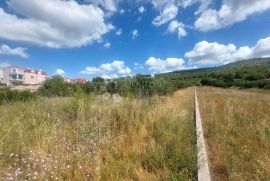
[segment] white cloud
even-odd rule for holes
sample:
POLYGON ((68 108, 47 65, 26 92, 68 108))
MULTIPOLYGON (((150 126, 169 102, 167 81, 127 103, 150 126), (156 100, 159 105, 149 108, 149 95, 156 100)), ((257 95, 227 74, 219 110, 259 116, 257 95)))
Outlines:
POLYGON ((182 36, 183 37, 187 35, 186 29, 185 31, 185 25, 183 23, 176 21, 178 20, 175 20, 171 21, 170 25, 169 23, 168 32, 172 33, 175 32, 179 33, 178 34, 178 35, 179 40, 182 36))
POLYGON ((231 44, 227 45, 219 44, 217 42, 211 43, 206 42, 208 41, 203 41, 196 44, 192 51, 186 53, 185 56, 185 57, 189 58, 189 63, 192 64, 220 64, 224 62, 225 61, 230 61, 231 58, 233 53, 237 50, 236 49, 235 45, 231 44))
POLYGON ((0 61, 0 83, 2 78, 3 78, 3 68, 9 67, 11 65, 9 63, 3 62, 1 63, 0 61))
POLYGON ((259 57, 270 57, 270 37, 268 37, 264 39, 260 39, 255 46, 251 48, 252 52, 251 56, 252 58, 259 57))
POLYGON ((154 24, 152 25, 158 26, 162 25, 173 19, 177 16, 178 12, 178 7, 175 5, 173 4, 169 4, 167 5, 161 10, 160 15, 155 18, 152 23, 154 24))
POLYGON ((0 38, 15 41, 19 41, 52 48, 73 47, 78 47, 96 42, 101 40, 103 35, 110 31, 114 27, 110 24, 106 24, 105 21, 104 12, 99 8, 93 5, 82 5, 73 0, 66 1, 64 0, 48 0, 44 1, 36 0, 8 0, 8 6, 16 13, 21 15, 19 16, 10 14, 6 12, 0 7, 0 38))
POLYGON ((145 11, 145 10, 144 6, 140 6, 142 7, 138 8, 138 10, 142 15, 145 11))
POLYGON ((197 11, 199 12, 203 10, 208 7, 212 0, 149 0, 143 2, 148 2, 150 1, 152 3, 153 7, 159 11, 159 15, 154 19, 152 23, 156 26, 159 26, 164 24, 170 21, 171 20, 175 19, 177 15, 180 8, 186 8, 196 3, 200 3, 199 9, 197 11))
POLYGON ((119 29, 118 32, 117 30, 115 34, 118 36, 120 36, 122 33, 122 29, 119 29))
POLYGON ((111 43, 109 42, 108 42, 104 44, 105 49, 106 48, 110 48, 111 47, 111 43))
POLYGON ((101 77, 104 79, 113 79, 118 78, 118 75, 114 74, 110 75, 102 75, 101 77))
POLYGON ((101 70, 95 67, 87 67, 87 68, 79 73, 83 74, 92 75, 100 74, 101 72, 101 70))
POLYGON ((100 6, 106 10, 107 11, 111 12, 115 12, 117 9, 117 1, 115 0, 86 0, 86 2, 88 2, 98 6, 100 6))
POLYGON ((205 32, 213 30, 221 29, 242 21, 246 20, 248 16, 258 13, 260 13, 270 9, 270 1, 268 0, 223 0, 223 4, 219 10, 213 9, 208 9, 204 10, 200 16, 196 21, 195 24, 195 28, 201 31, 205 32))
POLYGON ((2 69, 10 66, 10 64, 5 62, 1 62, 3 63, 0 63, 0 69, 2 69))
POLYGON ((125 12, 125 10, 124 9, 120 9, 119 13, 120 11, 120 14, 124 14, 125 12))
POLYGON ((129 75, 131 73, 131 69, 127 67, 122 69, 121 69, 117 72, 120 74, 125 75, 129 75))
POLYGON ((136 29, 132 31, 132 39, 134 39, 138 37, 139 35, 139 31, 136 29))
POLYGON ((192 5, 194 3, 198 3, 199 1, 200 5, 198 9, 195 13, 195 15, 199 15, 200 14, 207 9, 208 9, 208 8, 211 4, 213 1, 214 0, 199 0, 195 1, 197 0, 192 0, 191 4, 189 5, 192 5))
POLYGON ((18 47, 13 49, 11 48, 7 45, 4 44, 0 46, 0 54, 7 55, 17 55, 23 58, 28 58, 28 54, 24 51, 28 50, 26 48, 18 47))
POLYGON ((63 69, 57 69, 55 73, 57 75, 63 76, 64 78, 65 72, 63 69))
POLYGON ((129 67, 126 67, 124 61, 114 61, 110 63, 107 63, 103 64, 98 67, 88 67, 84 70, 79 73, 83 74, 99 76, 108 76, 109 74, 114 75, 120 74, 123 75, 127 75, 131 74, 132 71, 131 70, 129 67))
POLYGON ((268 37, 264 39, 260 39, 254 47, 251 47, 245 46, 237 48, 234 44, 227 44, 229 45, 220 44, 216 42, 210 43, 206 41, 203 41, 196 44, 192 51, 186 52, 185 57, 189 58, 189 63, 191 64, 204 65, 217 65, 230 63, 239 60, 261 57, 270 57, 270 37, 268 37))
POLYGON ((136 62, 134 64, 134 69, 136 70, 145 68, 144 67, 144 65, 136 62))
POLYGON ((160 58, 151 57, 144 63, 149 67, 149 71, 151 71, 153 73, 158 73, 171 72, 171 71, 187 69, 187 68, 188 67, 184 66, 185 62, 183 59, 179 58, 168 58, 165 60, 160 59, 160 58))

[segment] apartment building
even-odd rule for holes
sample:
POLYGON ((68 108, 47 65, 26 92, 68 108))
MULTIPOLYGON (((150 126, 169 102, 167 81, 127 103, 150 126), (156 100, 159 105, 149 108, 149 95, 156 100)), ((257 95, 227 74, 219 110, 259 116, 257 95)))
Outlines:
POLYGON ((4 70, 0 69, 0 84, 3 83, 3 71, 4 70))
POLYGON ((69 78, 65 78, 64 76, 63 80, 64 78, 64 82, 69 83, 74 83, 74 84, 78 83, 83 84, 87 82, 87 79, 81 78, 75 78, 73 79, 69 78))
POLYGON ((3 69, 3 83, 7 85, 7 86, 22 85, 37 85, 41 84, 47 79, 47 75, 44 71, 40 70, 34 70, 29 68, 25 68, 15 67, 11 66, 13 67, 8 67, 3 69))

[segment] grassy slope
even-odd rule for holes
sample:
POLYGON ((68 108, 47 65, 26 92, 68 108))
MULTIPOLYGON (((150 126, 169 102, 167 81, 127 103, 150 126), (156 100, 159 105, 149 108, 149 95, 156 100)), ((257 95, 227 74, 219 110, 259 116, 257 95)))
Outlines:
MULTIPOLYGON (((212 73, 220 74, 227 73, 235 73, 239 71, 242 72, 255 71, 270 71, 270 58, 257 58, 259 59, 244 60, 218 67, 207 68, 203 68, 191 70, 188 70, 178 71, 157 75, 157 77, 174 78, 189 78, 190 80, 195 79, 200 76, 212 73)), ((259 72, 257 73, 261 73, 263 72, 259 72)))
POLYGON ((215 180, 268 180, 270 177, 270 123, 270 96, 269 92, 244 91, 228 89, 228 90, 213 88, 200 88, 198 92, 199 100, 206 138, 209 152, 211 169, 214 175, 215 180))
POLYGON ((196 170, 196 141, 193 120, 193 98, 191 89, 176 92, 172 97, 158 97, 148 100, 125 99, 120 103, 116 103, 103 97, 85 97, 79 96, 75 99, 71 98, 41 98, 35 101, 23 103, 7 104, 0 106, 0 180, 12 179, 65 180, 164 180, 172 179, 195 180, 196 170))

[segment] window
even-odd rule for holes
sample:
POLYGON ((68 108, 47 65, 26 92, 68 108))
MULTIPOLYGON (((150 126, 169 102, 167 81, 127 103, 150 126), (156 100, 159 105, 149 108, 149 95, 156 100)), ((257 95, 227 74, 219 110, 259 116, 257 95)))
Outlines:
POLYGON ((17 75, 16 74, 12 74, 11 77, 12 80, 16 80, 17 79, 17 75))
POLYGON ((23 75, 21 74, 19 74, 18 77, 18 79, 22 80, 23 79, 23 75))
POLYGON ((16 73, 16 69, 12 69, 12 73, 16 73))
POLYGON ((34 79, 34 76, 31 76, 31 79, 34 79))

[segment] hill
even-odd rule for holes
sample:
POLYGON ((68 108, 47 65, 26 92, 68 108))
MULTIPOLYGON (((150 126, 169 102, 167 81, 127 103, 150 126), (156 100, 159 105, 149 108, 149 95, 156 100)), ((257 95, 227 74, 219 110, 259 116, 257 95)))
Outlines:
POLYGON ((251 87, 270 89, 270 58, 257 58, 255 59, 245 60, 232 63, 218 67, 204 68, 190 70, 178 71, 168 73, 160 74, 155 77, 161 78, 171 82, 178 88, 182 88, 192 86, 207 85, 226 88, 234 86, 244 88, 253 88, 251 87))

